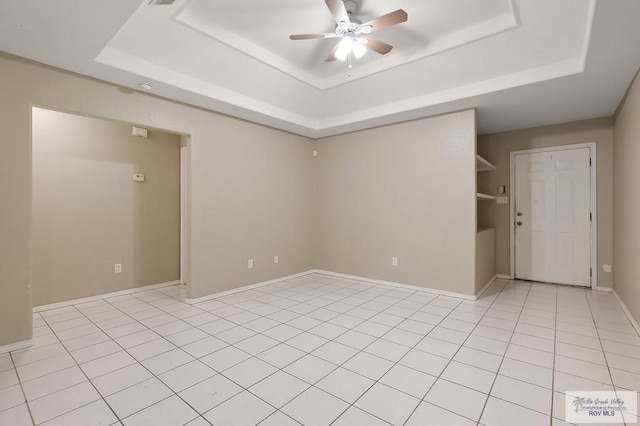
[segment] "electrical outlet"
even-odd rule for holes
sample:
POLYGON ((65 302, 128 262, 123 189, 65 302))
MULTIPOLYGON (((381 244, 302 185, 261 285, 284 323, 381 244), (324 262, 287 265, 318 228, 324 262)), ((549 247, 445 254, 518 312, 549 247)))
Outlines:
POLYGON ((398 258, 396 257, 392 257, 392 265, 393 267, 397 267, 398 265, 398 258))
POLYGON ((254 259, 248 259, 248 269, 252 269, 254 265, 253 260, 254 259))
POLYGON ((118 274, 122 273, 122 264, 119 263, 114 265, 114 273, 118 274))
POLYGON ((276 254, 274 257, 274 263, 277 264, 279 262, 279 258, 276 254))

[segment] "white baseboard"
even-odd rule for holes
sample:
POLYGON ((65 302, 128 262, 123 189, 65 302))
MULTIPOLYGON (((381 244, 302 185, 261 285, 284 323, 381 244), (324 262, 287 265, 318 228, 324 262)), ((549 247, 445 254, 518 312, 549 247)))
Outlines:
POLYGON ((633 327, 634 327, 636 331, 640 336, 640 326, 626 306, 620 297, 615 290, 611 290, 614 296, 623 310, 633 327))
POLYGON ((313 272, 310 270, 270 280, 244 286, 196 298, 192 299, 187 298, 184 303, 191 304, 195 304, 200 303, 225 296, 250 290, 272 284, 291 279, 311 274, 313 272))
POLYGON ((454 292, 453 292, 430 288, 407 284, 387 281, 364 277, 316 269, 309 272, 311 273, 315 273, 353 280, 361 281, 407 289, 424 292, 464 299, 467 300, 477 300, 477 296, 454 292))
POLYGON ((484 293, 498 277, 497 275, 494 275, 482 288, 476 295, 476 300, 480 299, 480 298, 484 293))
POLYGON ((180 280, 173 281, 129 289, 93 296, 83 298, 43 305, 33 307, 33 312, 39 312, 49 310, 85 303, 96 301, 108 298, 131 294, 155 289, 173 285, 180 284, 180 280))
POLYGON ((612 292, 613 290, 613 289, 609 287, 597 286, 593 289, 597 291, 608 292, 612 292))
POLYGON ((503 279, 507 279, 509 280, 513 278, 509 275, 500 274, 496 274, 496 278, 503 279))
POLYGON ((34 339, 30 339, 28 340, 22 341, 6 345, 0 346, 0 354, 19 350, 27 348, 34 345, 34 339))

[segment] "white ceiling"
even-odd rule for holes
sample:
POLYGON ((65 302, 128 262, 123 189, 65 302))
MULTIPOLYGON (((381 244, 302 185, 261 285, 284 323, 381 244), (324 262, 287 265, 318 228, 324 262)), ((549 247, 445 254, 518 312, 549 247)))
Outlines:
POLYGON ((323 0, 176 0, 172 6, 147 6, 148 1, 117 0, 96 2, 81 0, 0 0, 0 50, 136 89, 139 81, 151 83, 155 94, 315 138, 477 106, 480 134, 612 115, 640 64, 640 0, 549 0, 361 0, 354 16, 364 22, 402 7, 409 15, 408 21, 372 34, 395 47, 387 56, 369 52, 349 70, 344 62, 324 62, 336 39, 290 41, 289 34, 332 32, 335 24, 323 0))

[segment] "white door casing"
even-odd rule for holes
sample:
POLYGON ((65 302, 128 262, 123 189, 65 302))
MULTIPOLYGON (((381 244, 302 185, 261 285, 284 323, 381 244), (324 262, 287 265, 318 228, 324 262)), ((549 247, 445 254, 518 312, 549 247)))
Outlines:
POLYGON ((512 152, 512 187, 514 191, 512 207, 512 275, 516 278, 545 282, 586 286, 592 286, 591 273, 594 247, 592 239, 592 192, 591 147, 580 145, 533 152, 512 152))

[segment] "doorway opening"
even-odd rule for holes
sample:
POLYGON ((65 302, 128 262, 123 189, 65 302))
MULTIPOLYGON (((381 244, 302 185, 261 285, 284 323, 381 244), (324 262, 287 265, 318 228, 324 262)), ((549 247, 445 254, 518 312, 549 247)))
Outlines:
POLYGON ((187 228, 182 225, 188 212, 187 184, 188 164, 182 157, 188 158, 189 140, 188 136, 151 128, 141 128, 129 123, 32 107, 32 183, 33 187, 32 246, 33 306, 50 305, 112 293, 125 292, 147 286, 183 283, 188 275, 186 254, 187 228))

